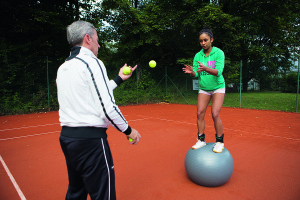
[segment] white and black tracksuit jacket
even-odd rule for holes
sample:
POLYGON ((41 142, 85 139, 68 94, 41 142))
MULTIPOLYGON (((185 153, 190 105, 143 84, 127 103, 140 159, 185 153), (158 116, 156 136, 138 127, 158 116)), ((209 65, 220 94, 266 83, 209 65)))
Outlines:
POLYGON ((107 129, 110 124, 119 131, 128 135, 131 133, 131 129, 115 102, 113 94, 114 89, 124 81, 118 76, 112 80, 108 80, 106 69, 102 61, 98 59, 90 50, 84 47, 77 46, 72 48, 70 56, 58 69, 56 82, 57 84, 58 99, 60 107, 59 110, 59 119, 62 127, 97 127, 107 129))

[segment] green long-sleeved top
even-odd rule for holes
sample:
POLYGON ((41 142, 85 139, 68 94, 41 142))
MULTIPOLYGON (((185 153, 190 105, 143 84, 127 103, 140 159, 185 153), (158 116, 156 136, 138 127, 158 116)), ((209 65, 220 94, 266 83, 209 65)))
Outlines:
POLYGON ((196 75, 195 77, 199 77, 199 87, 201 90, 208 91, 214 91, 218 89, 225 88, 225 82, 224 78, 222 74, 224 69, 225 57, 224 52, 220 49, 216 47, 213 47, 209 55, 207 57, 204 53, 203 49, 195 55, 193 63, 193 71, 194 71, 196 75), (197 68, 199 67, 199 63, 197 61, 201 62, 201 63, 210 68, 219 70, 218 71, 218 75, 216 76, 210 74, 204 71, 199 73, 197 73, 197 68))

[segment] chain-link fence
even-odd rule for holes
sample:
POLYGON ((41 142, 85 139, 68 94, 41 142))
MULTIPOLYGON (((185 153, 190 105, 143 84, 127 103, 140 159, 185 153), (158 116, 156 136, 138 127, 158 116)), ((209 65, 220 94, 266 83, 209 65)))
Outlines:
MULTIPOLYGON (((283 65, 279 67, 270 62, 250 61, 226 61, 223 74, 226 82, 226 91, 227 95, 224 102, 225 106, 240 107, 244 107, 246 99, 242 98, 252 93, 255 97, 259 93, 271 92, 291 94, 291 96, 285 97, 292 101, 289 109, 283 108, 277 108, 280 110, 293 112, 298 111, 299 75, 299 62, 290 62, 289 66, 283 65), (271 64, 267 67, 263 66, 267 63, 271 64)), ((186 74, 182 71, 183 65, 162 65, 158 62, 156 68, 150 68, 148 63, 141 64, 133 74, 131 78, 126 81, 119 87, 114 92, 116 103, 121 106, 126 105, 156 103, 173 103, 196 104, 198 91, 197 84, 197 79, 193 79, 190 75, 186 74)), ((54 111, 59 109, 55 80, 58 67, 64 61, 58 61, 53 58, 45 57, 44 62, 34 63, 31 66, 43 69, 36 74, 35 83, 27 84, 30 80, 19 83, 13 88, 2 88, 2 92, 0 114, 4 115, 25 113, 54 111), (26 90, 18 89, 23 85, 26 90)), ((119 70, 124 64, 115 62, 105 64, 109 78, 112 79, 118 74, 119 70)), ((261 101, 269 101, 261 98, 261 101)), ((278 101, 287 101, 281 99, 278 101)), ((281 97, 273 97, 278 99, 281 97)))

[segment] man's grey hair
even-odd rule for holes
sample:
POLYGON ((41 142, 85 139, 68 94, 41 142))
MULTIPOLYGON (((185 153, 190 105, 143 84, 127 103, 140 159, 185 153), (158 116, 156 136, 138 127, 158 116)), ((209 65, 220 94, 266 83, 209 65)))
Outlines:
POLYGON ((67 27, 67 39, 71 47, 82 44, 84 36, 87 34, 91 36, 91 38, 94 33, 95 28, 91 23, 84 21, 75 21, 67 27))

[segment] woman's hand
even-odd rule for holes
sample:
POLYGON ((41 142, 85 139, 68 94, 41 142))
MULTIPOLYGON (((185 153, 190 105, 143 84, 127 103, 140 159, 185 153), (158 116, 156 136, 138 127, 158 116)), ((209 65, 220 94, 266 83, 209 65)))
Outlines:
POLYGON ((184 73, 192 74, 190 75, 194 77, 196 75, 194 71, 193 72, 193 67, 189 65, 184 65, 185 67, 181 69, 185 72, 184 73))
POLYGON ((205 66, 203 65, 205 64, 200 63, 202 62, 196 61, 199 63, 199 67, 196 69, 198 69, 197 72, 207 71, 207 67, 205 66))

